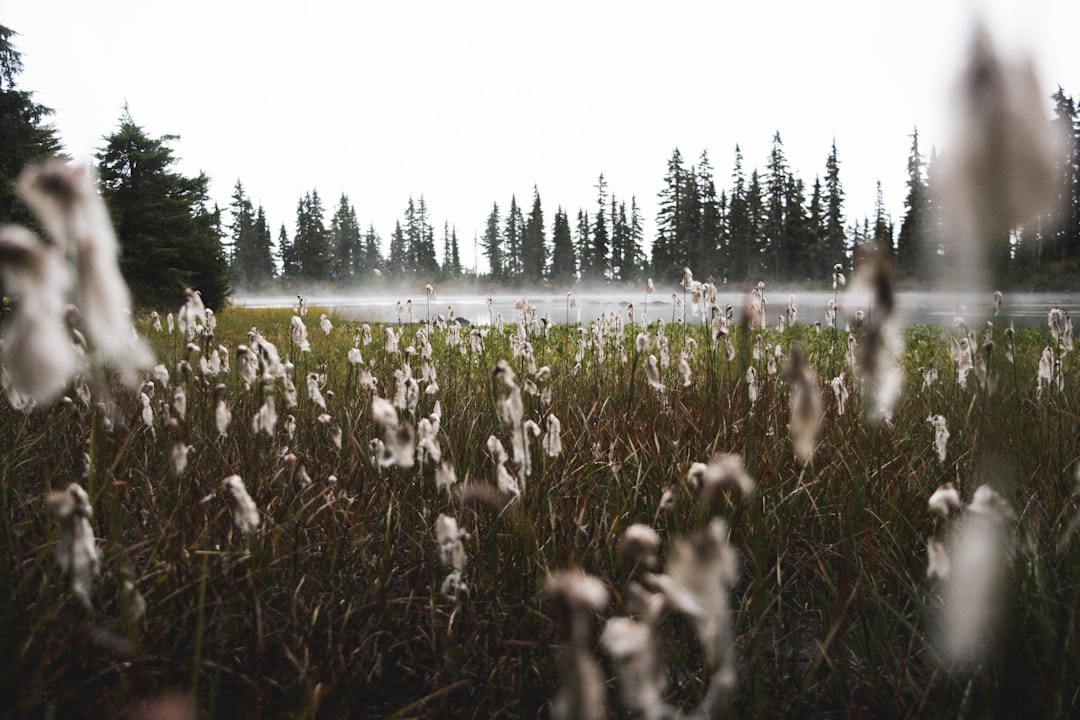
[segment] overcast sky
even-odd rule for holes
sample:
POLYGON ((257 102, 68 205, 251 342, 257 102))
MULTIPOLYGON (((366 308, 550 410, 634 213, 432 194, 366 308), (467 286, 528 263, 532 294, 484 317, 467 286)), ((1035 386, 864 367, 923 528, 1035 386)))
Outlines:
POLYGON ((780 131, 790 166, 809 186, 823 171, 833 138, 837 142, 848 220, 872 214, 877 180, 895 222, 901 221, 910 133, 917 125, 924 150, 949 144, 948 90, 969 45, 973 17, 982 16, 1006 55, 1031 54, 1048 96, 1058 85, 1080 98, 1080 59, 1075 34, 1080 25, 1080 3, 1075 0, 893 0, 779 0, 748 2, 442 2, 209 2, 7 0, 0 22, 13 30, 26 67, 19 84, 56 111, 54 122, 69 153, 87 159, 117 125, 125 100, 135 121, 153 135, 178 134, 173 147, 184 173, 207 172, 213 198, 225 208, 237 179, 266 211, 276 236, 282 223, 292 235, 298 199, 317 188, 329 212, 344 191, 363 225, 374 224, 386 243, 410 196, 426 198, 439 247, 444 219, 456 225, 465 262, 472 265, 472 241, 496 200, 504 212, 513 193, 527 213, 537 185, 549 225, 559 204, 570 214, 595 207, 597 176, 604 173, 610 191, 628 202, 636 195, 650 240, 666 164, 675 146, 691 164, 707 149, 720 188, 728 187, 736 142, 742 147, 745 168, 763 170, 774 132, 780 131))

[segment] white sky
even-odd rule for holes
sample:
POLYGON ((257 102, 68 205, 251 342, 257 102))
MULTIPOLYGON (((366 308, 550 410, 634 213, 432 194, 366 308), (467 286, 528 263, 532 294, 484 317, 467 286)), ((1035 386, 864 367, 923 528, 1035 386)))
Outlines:
POLYGON ((317 188, 330 214, 342 191, 349 196, 364 227, 372 222, 386 243, 410 196, 426 198, 440 253, 443 220, 456 224, 465 263, 472 265, 472 237, 480 232, 494 200, 505 214, 512 193, 527 213, 538 185, 548 226, 559 204, 573 217, 581 206, 594 212, 596 178, 603 172, 610 191, 628 202, 636 194, 650 241, 667 161, 676 145, 690 164, 707 148, 719 188, 728 188, 736 143, 741 145, 746 171, 764 168, 774 131, 780 131, 790 166, 809 185, 821 174, 833 139, 837 142, 848 220, 872 214, 877 180, 895 222, 902 217, 910 133, 918 125, 923 151, 948 145, 947 90, 969 43, 972 18, 981 14, 1007 54, 1031 53, 1047 96, 1058 86, 1080 98, 1079 3, 1075 0, 816 0, 712 2, 465 2, 210 2, 7 0, 0 22, 15 30, 26 69, 18 82, 52 109, 61 140, 76 158, 88 158, 116 126, 126 100, 134 119, 152 135, 180 134, 173 146, 182 173, 208 173, 213 197, 224 209, 238 177, 255 204, 264 205, 275 237, 282 222, 292 234, 298 199, 317 188))

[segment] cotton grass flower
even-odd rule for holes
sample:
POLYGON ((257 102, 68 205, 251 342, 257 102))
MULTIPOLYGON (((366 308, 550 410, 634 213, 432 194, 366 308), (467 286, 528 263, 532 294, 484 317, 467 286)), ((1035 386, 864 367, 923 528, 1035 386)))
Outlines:
POLYGON ((146 345, 134 336, 130 316, 131 298, 118 264, 119 247, 108 210, 103 201, 92 171, 85 166, 68 164, 64 159, 54 159, 26 169, 17 181, 16 192, 33 210, 56 244, 57 251, 74 260, 76 301, 97 359, 114 367, 127 385, 137 382, 137 372, 153 366, 153 357, 146 345))
POLYGON ((460 528, 454 518, 441 513, 437 518, 434 528, 434 535, 439 548, 440 560, 441 564, 450 571, 440 587, 441 594, 456 601, 460 601, 462 595, 467 595, 468 589, 463 579, 463 575, 467 565, 467 556, 463 541, 469 538, 469 534, 460 528))
POLYGON ((716 669, 710 680, 708 693, 702 705, 706 717, 716 707, 726 701, 735 686, 735 653, 731 614, 730 592, 738 577, 738 564, 734 549, 729 545, 727 524, 722 520, 714 517, 705 531, 689 539, 679 539, 674 544, 665 574, 647 575, 646 580, 660 591, 669 607, 683 614, 691 621, 710 667, 716 669))
POLYGON ((807 464, 813 455, 823 414, 821 396, 818 388, 816 375, 806 362, 804 353, 799 345, 793 345, 787 369, 787 378, 791 386, 789 432, 792 439, 796 458, 801 466, 807 464))
POLYGON ((62 491, 53 491, 47 496, 46 503, 54 518, 60 526, 60 536, 55 547, 55 557, 62 572, 70 575, 71 588, 73 593, 87 609, 91 608, 90 594, 94 577, 99 574, 100 561, 90 521, 94 516, 86 491, 77 483, 72 482, 62 491))
MULTIPOLYGON (((937 645, 949 669, 964 671, 977 667, 989 649, 994 628, 998 625, 1003 607, 1003 593, 1007 570, 1014 551, 1015 512, 1007 501, 988 484, 978 487, 965 510, 950 521, 944 541, 932 538, 927 543, 928 562, 927 575, 940 581, 942 597, 937 619, 937 645)), ((933 496, 935 512, 957 511, 960 503, 954 487, 942 486, 933 496)))
POLYGON ((332 330, 333 326, 327 315, 325 313, 320 315, 320 319, 319 324, 321 330, 328 336, 332 330))
POLYGON ((223 437, 227 435, 227 431, 232 419, 232 414, 229 408, 226 397, 227 388, 224 384, 220 384, 215 387, 216 404, 215 402, 215 426, 218 432, 219 437, 223 437))
POLYGON ((457 483, 456 473, 453 465, 447 461, 443 461, 436 469, 435 474, 436 489, 445 490, 449 496, 453 487, 457 483))
POLYGON ((627 562, 641 565, 646 568, 651 568, 655 565, 660 546, 660 538, 655 529, 642 523, 631 524, 624 532, 619 547, 619 554, 627 562))
POLYGON ((554 413, 549 413, 546 419, 546 427, 547 431, 542 441, 542 446, 547 456, 552 458, 557 457, 562 453, 561 430, 561 422, 554 413))
POLYGON ((42 244, 26 229, 15 226, 0 226, 0 267, 7 290, 21 298, 19 308, 8 324, 0 357, 7 374, 8 399, 15 408, 21 410, 50 402, 58 396, 77 368, 77 356, 65 323, 66 293, 70 287, 70 274, 59 251, 42 244))
POLYGON ((954 483, 947 482, 936 489, 930 497, 928 501, 928 506, 931 511, 944 517, 948 517, 951 513, 962 509, 962 505, 960 495, 954 483))
POLYGON ((644 368, 647 382, 651 387, 659 392, 664 392, 665 388, 661 382, 657 359, 655 355, 650 354, 647 358, 644 368))
POLYGON ((946 423, 946 418, 939 414, 927 417, 927 421, 932 424, 934 431, 934 447, 939 458, 939 462, 943 464, 945 462, 947 450, 947 445, 950 435, 946 423))
POLYGON ((307 335, 307 330, 300 316, 294 315, 291 320, 291 339, 295 346, 302 352, 310 352, 311 348, 307 335))
POLYGON ((720 493, 724 489, 730 486, 737 486, 746 497, 753 494, 756 488, 756 481, 746 472, 742 456, 732 453, 717 453, 708 464, 697 462, 693 463, 688 470, 687 477, 689 481, 711 499, 720 493))
POLYGON ((222 479, 222 490, 232 499, 233 507, 233 520, 237 528, 247 536, 256 531, 261 521, 260 513, 255 503, 248 493, 243 480, 239 475, 234 474, 222 479))

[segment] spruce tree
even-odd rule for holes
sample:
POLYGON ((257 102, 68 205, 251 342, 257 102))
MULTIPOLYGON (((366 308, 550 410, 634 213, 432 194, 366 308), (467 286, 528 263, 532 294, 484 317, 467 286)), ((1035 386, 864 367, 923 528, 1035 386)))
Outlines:
POLYGON ((659 208, 656 220, 657 234, 653 242, 651 262, 653 275, 659 280, 673 280, 682 275, 683 253, 677 250, 677 246, 685 240, 682 230, 682 215, 686 191, 687 175, 679 149, 675 148, 668 162, 663 188, 659 194, 659 208))
POLYGON ((760 256, 762 260, 762 274, 767 273, 774 281, 788 281, 791 269, 785 264, 789 256, 788 239, 785 234, 786 226, 786 198, 788 191, 790 173, 784 153, 780 132, 775 132, 766 169, 765 186, 765 213, 762 225, 762 235, 760 239, 760 256))
POLYGON ((292 242, 289 237, 284 224, 281 224, 278 236, 278 255, 282 267, 281 274, 283 279, 290 280, 296 280, 299 276, 299 266, 296 255, 296 250, 292 242))
POLYGON ((587 261, 583 261, 581 269, 583 279, 598 280, 606 278, 608 271, 610 236, 607 226, 607 220, 605 214, 605 207, 607 199, 607 185, 602 173, 596 186, 598 197, 598 208, 592 226, 592 232, 588 246, 588 252, 587 261))
POLYGON ((544 279, 548 256, 542 207, 538 190, 534 185, 534 197, 531 211, 525 225, 522 249, 522 267, 524 278, 527 282, 540 283, 544 279))
POLYGON ((0 223, 12 222, 34 227, 36 222, 27 207, 17 200, 14 190, 15 181, 27 165, 59 154, 62 148, 54 128, 47 121, 54 111, 33 101, 33 93, 18 89, 15 78, 24 70, 21 54, 15 49, 12 39, 17 33, 0 24, 0 150, 0 223))
POLYGON ((929 239, 924 236, 931 209, 927 180, 924 174, 924 162, 918 145, 919 135, 917 128, 912 133, 912 143, 907 163, 907 184, 908 192, 904 203, 906 210, 899 232, 897 240, 896 256, 898 272, 903 277, 916 277, 920 272, 923 260, 923 249, 929 239))
POLYGON ((703 151, 696 167, 696 182, 699 199, 698 203, 700 210, 700 254, 699 265, 701 272, 709 276, 720 276, 720 255, 722 224, 720 204, 717 196, 712 167, 707 152, 703 151))
POLYGON ((572 283, 575 279, 576 269, 575 254, 571 230, 566 213, 560 205, 555 214, 552 231, 553 241, 552 255, 549 276, 553 283, 564 285, 572 283))
POLYGON ((891 255, 895 254, 893 238, 893 224, 885 208, 882 187, 880 180, 876 183, 876 193, 874 213, 874 224, 870 239, 879 247, 883 249, 891 255))
POLYGON ((310 281, 325 281, 330 279, 331 260, 330 249, 330 234, 324 225, 324 210, 317 190, 311 190, 298 202, 297 215, 297 225, 293 240, 298 277, 310 281))
POLYGON ((522 252, 525 232, 524 219, 521 211, 516 202, 516 197, 512 196, 503 231, 504 252, 503 257, 505 279, 512 280, 518 280, 522 278, 523 272, 522 252))
POLYGON ((501 220, 498 205, 494 203, 486 221, 485 229, 481 244, 489 263, 489 277, 495 281, 501 281, 505 279, 503 246, 500 225, 501 220))
POLYGON ((269 226, 263 206, 259 205, 256 211, 255 228, 255 244, 251 255, 252 263, 250 270, 251 274, 251 282, 253 287, 260 287, 273 278, 275 273, 273 254, 273 243, 269 226))
POLYGON ((208 207, 208 177, 204 174, 189 178, 171 169, 177 161, 167 143, 178 138, 169 134, 153 139, 136 123, 125 108, 118 129, 104 138, 105 146, 96 155, 103 196, 109 206, 121 249, 121 269, 137 305, 162 307, 180 303, 185 286, 198 289, 208 306, 219 308, 231 292, 228 263, 221 241, 219 211, 208 207))
POLYGON ((589 262, 591 255, 590 245, 591 229, 591 224, 587 210, 579 210, 575 230, 575 248, 577 260, 578 277, 584 279, 586 275, 585 269, 589 262))
POLYGON ((751 273, 751 264, 756 244, 756 223, 752 221, 748 204, 746 180, 743 168, 743 160, 740 147, 736 144, 734 165, 732 172, 732 188, 728 208, 728 248, 726 265, 729 269, 728 277, 733 280, 749 279, 751 273))
POLYGON ((360 276, 364 278, 368 278, 373 274, 380 270, 383 263, 381 253, 381 239, 371 224, 364 234, 364 246, 363 259, 360 270, 360 276))
POLYGON ((331 257, 330 266, 330 275, 337 283, 348 283, 355 279, 363 269, 363 244, 360 228, 355 211, 346 194, 342 193, 331 220, 329 249, 331 257))
POLYGON ((847 243, 844 227, 844 216, 843 211, 844 193, 839 175, 839 162, 835 139, 826 163, 825 190, 825 211, 823 245, 828 258, 833 258, 829 266, 837 262, 845 262, 847 255, 847 243))
POLYGON ((403 277, 410 271, 408 242, 400 221, 395 221, 395 227, 390 240, 388 264, 388 273, 395 277, 403 277))
POLYGON ((237 179, 229 207, 231 218, 225 249, 226 256, 229 260, 233 282, 240 287, 247 288, 251 286, 255 253, 257 248, 254 207, 243 189, 241 181, 237 179))

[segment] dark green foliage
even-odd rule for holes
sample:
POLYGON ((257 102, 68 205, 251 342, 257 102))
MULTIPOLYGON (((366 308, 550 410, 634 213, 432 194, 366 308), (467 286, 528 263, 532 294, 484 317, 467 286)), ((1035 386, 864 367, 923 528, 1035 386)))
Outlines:
POLYGON ((544 278, 547 270, 548 254, 543 213, 538 189, 534 185, 534 196, 531 211, 525 224, 522 245, 522 277, 527 283, 539 284, 544 278))
POLYGON ((34 102, 32 92, 17 89, 16 79, 23 69, 21 54, 15 49, 12 39, 18 33, 0 24, 0 223, 12 222, 35 227, 31 212, 15 196, 14 183, 27 165, 60 154, 62 147, 54 129, 47 121, 53 110, 34 102))
POLYGON ((576 263, 571 230, 566 212, 560 206, 557 210, 554 217, 552 235, 553 242, 551 264, 549 272, 549 276, 552 282, 559 285, 566 285, 572 283, 576 275, 576 263))
POLYGON ((292 249, 295 265, 295 276, 301 280, 324 282, 330 280, 331 262, 331 236, 324 223, 324 207, 316 189, 304 195, 298 202, 296 218, 296 227, 292 242, 292 249))
POLYGON ((361 231, 355 210, 344 192, 340 198, 331 221, 330 234, 330 250, 331 258, 330 271, 331 277, 335 282, 350 284, 361 277, 365 268, 364 246, 361 231))
POLYGON ((199 290, 207 306, 220 309, 231 291, 228 264, 221 242, 220 213, 208 207, 208 177, 204 174, 188 178, 171 169, 176 160, 168 143, 179 138, 173 134, 152 139, 125 109, 116 131, 104 138, 106 144, 96 154, 103 195, 109 207, 121 247, 121 270, 132 292, 134 302, 140 306, 166 307, 181 304, 185 286, 199 290))
POLYGON ((520 209, 516 202, 516 197, 512 196, 502 233, 503 253, 502 258, 504 279, 511 280, 520 280, 523 275, 523 261, 522 254, 525 231, 524 218, 520 209))
POLYGON ((264 287, 273 278, 274 270, 270 232, 262 205, 256 211, 238 179, 230 202, 231 221, 229 228, 232 276, 237 286, 243 289, 255 289, 264 287))
POLYGON ((492 280, 499 281, 506 279, 504 246, 502 233, 500 229, 500 215, 497 203, 493 203, 492 209, 487 219, 481 245, 488 260, 489 266, 489 275, 492 280))

